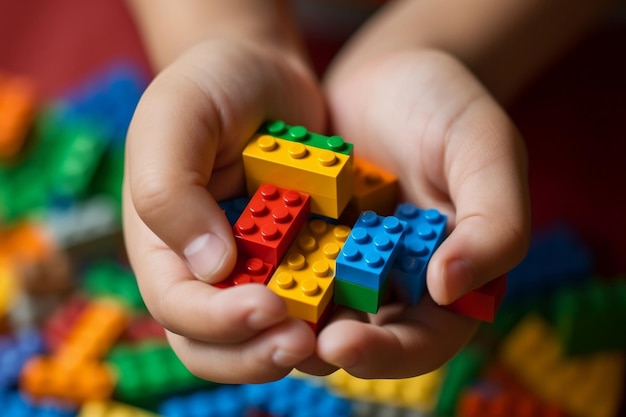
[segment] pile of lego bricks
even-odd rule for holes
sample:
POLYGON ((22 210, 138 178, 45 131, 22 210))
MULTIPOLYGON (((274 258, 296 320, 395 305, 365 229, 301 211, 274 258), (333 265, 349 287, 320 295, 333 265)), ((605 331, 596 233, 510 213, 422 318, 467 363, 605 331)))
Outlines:
MULTIPOLYGON (((196 378, 183 365, 166 342, 163 330, 148 314, 124 257, 120 231, 120 191, 125 131, 146 79, 131 67, 118 65, 99 73, 54 103, 37 102, 35 85, 7 74, 0 78, 0 114, 12 115, 2 119, 0 178, 1 219, 0 242, 0 407, 2 417, 58 417, 364 416, 574 416, 609 417, 623 414, 626 299, 626 283, 623 278, 608 280, 593 276, 593 260, 587 247, 565 226, 536 235, 527 259, 508 275, 508 289, 495 323, 483 325, 476 338, 445 366, 424 376, 400 380, 359 380, 341 370, 323 379, 295 374, 269 384, 224 386, 196 378)), ((242 256, 235 271, 222 287, 260 280, 284 297, 290 312, 315 327, 321 325, 333 303, 347 304, 362 311, 376 311, 387 296, 392 279, 398 296, 416 303, 424 290, 424 274, 429 256, 443 238, 445 219, 440 213, 397 202, 397 178, 354 156, 351 146, 336 137, 325 137, 279 121, 264 125, 245 150, 289 155, 298 160, 287 168, 299 168, 301 160, 313 154, 323 168, 308 171, 298 184, 312 184, 309 190, 272 182, 271 178, 297 176, 272 173, 270 178, 247 177, 251 196, 221 203, 235 233, 242 256), (343 274, 341 258, 350 267, 353 259, 374 259, 373 268, 365 261, 357 262, 358 272, 343 274), (324 177, 321 173, 336 166, 329 161, 344 161, 338 175, 324 177), (359 243, 375 241, 388 253, 374 253, 359 243), (257 229, 261 235, 283 239, 243 239, 257 229), (331 149, 311 145, 310 138, 324 140, 331 149), (311 265, 312 277, 299 275, 302 265, 311 265), (268 214, 275 220, 258 222, 268 214)), ((489 321, 503 294, 501 283, 468 295, 454 310, 489 321)), ((270 172, 267 158, 253 161, 249 171, 270 172)))

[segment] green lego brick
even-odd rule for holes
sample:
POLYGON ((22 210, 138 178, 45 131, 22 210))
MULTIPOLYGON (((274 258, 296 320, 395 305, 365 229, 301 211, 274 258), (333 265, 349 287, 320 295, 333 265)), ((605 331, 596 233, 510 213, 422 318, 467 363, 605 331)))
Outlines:
POLYGON ((389 279, 385 280, 379 292, 362 286, 341 280, 335 279, 334 284, 334 303, 338 305, 346 306, 357 310, 372 313, 376 313, 387 295, 389 288, 389 279))
POLYGON ((122 184, 124 172, 124 146, 110 146, 104 154, 101 162, 95 174, 89 190, 94 194, 103 194, 112 198, 116 203, 118 207, 118 213, 121 219, 122 188, 122 184))
POLYGON ((552 321, 566 355, 582 355, 604 350, 626 349, 626 333, 623 326, 626 321, 626 281, 624 277, 611 280, 594 279, 577 286, 564 289, 556 295, 553 305, 552 321))
POLYGON ((150 342, 132 346, 128 345, 119 345, 111 351, 106 362, 111 365, 117 374, 117 383, 114 396, 118 399, 139 406, 152 408, 165 398, 172 395, 202 388, 217 387, 216 383, 205 381, 193 375, 183 364, 166 342, 150 342))
POLYGON ((307 145, 348 155, 351 155, 353 151, 353 144, 347 143, 339 136, 326 136, 308 131, 304 126, 288 126, 283 121, 277 120, 265 123, 259 130, 259 133, 264 133, 282 139, 288 140, 294 142, 300 142, 307 145))
POLYGON ((448 417, 456 415, 457 404, 462 390, 476 380, 476 379, 483 370, 488 362, 488 356, 486 352, 472 345, 468 345, 463 349, 445 365, 446 369, 444 378, 441 389, 435 408, 435 415, 443 417, 448 417))
POLYGON ((128 268, 114 261, 102 260, 92 264, 86 271, 83 277, 82 283, 82 288, 91 296, 95 298, 106 297, 112 297, 117 299, 131 308, 138 311, 147 311, 142 298, 133 272, 128 268))

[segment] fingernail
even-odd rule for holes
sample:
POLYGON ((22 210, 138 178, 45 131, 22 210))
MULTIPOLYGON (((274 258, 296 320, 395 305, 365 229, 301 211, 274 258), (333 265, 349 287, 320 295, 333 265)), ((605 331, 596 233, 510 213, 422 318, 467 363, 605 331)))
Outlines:
POLYGON ((214 234, 204 234, 195 239, 184 249, 183 253, 189 268, 194 275, 199 279, 205 281, 209 281, 212 275, 220 268, 224 261, 226 254, 226 247, 225 243, 221 238, 214 234))
POLYGON ((283 350, 279 348, 273 353, 272 359, 275 364, 280 367, 292 367, 296 365, 301 362, 304 358, 300 355, 296 355, 287 351, 283 350))
POLYGON ((467 261, 461 259, 457 259, 449 263, 446 275, 446 287, 449 291, 450 302, 454 301, 469 292, 473 289, 473 277, 471 269, 467 261))

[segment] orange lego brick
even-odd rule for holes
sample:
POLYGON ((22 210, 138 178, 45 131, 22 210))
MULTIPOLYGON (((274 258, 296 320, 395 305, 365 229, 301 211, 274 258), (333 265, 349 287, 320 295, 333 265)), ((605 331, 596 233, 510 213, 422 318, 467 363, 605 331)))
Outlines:
POLYGON ((54 353, 56 357, 71 364, 100 359, 108 352, 125 330, 127 323, 127 314, 121 305, 111 300, 102 299, 91 302, 77 320, 70 332, 54 353))
POLYGON ((305 145, 297 142, 292 142, 267 135, 255 135, 242 153, 248 191, 251 196, 262 183, 268 183, 287 189, 296 190, 311 195, 311 212, 337 219, 348 203, 352 196, 354 175, 351 156, 305 145))
POLYGON ((319 219, 309 220, 306 227, 302 229, 289 249, 283 260, 274 273, 268 284, 268 288, 280 296, 285 300, 290 315, 315 324, 320 318, 332 299, 333 293, 333 283, 335 271, 335 260, 350 232, 350 228, 346 226, 331 225, 319 219))
POLYGON ((0 116, 0 158, 9 158, 15 156, 23 146, 35 116, 37 97, 36 87, 34 81, 24 76, 17 76, 0 73, 0 116))
POLYGON ((400 191, 400 187, 397 177, 393 174, 382 169, 361 157, 353 156, 354 184, 353 195, 348 205, 341 216, 341 223, 349 224, 353 224, 362 212, 370 210, 375 212, 380 215, 385 216, 393 215, 396 207, 399 201, 400 191))
POLYGON ((15 276, 15 271, 11 263, 5 257, 0 257, 0 317, 5 317, 14 304, 18 295, 18 291, 17 280, 15 276))
POLYGON ((624 353, 617 351, 600 352, 586 356, 567 358, 563 356, 563 348, 555 332, 541 317, 533 315, 527 317, 517 325, 501 345, 499 355, 500 359, 520 380, 543 400, 558 405, 569 415, 576 417, 610 417, 615 415, 621 402, 624 384, 623 378, 625 367, 624 353))
POLYGON ((115 383, 114 375, 111 369, 105 364, 93 361, 85 362, 75 365, 66 363, 53 357, 34 357, 27 362, 23 369, 20 381, 20 388, 36 400, 41 399, 54 398, 77 404, 90 400, 105 400, 111 397, 115 383))

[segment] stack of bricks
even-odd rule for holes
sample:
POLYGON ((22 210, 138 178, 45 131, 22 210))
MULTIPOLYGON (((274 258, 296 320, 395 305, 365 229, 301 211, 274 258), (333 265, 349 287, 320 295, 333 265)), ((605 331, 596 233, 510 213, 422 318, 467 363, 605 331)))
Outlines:
MULTIPOLYGON (((282 120, 265 123, 244 149, 242 154, 248 192, 251 200, 244 206, 241 199, 221 203, 233 228, 240 258, 233 274, 218 286, 223 288, 249 282, 263 283, 285 300, 290 314, 307 322, 315 329, 319 329, 336 304, 375 314, 388 297, 392 296, 413 305, 418 303, 424 292, 427 265, 434 252, 444 239, 446 231, 446 216, 434 209, 423 210, 409 203, 398 204, 399 187, 396 177, 363 159, 355 157, 353 146, 337 136, 327 136, 307 131, 303 126, 288 126, 282 120)), ((488 321, 492 320, 503 295, 504 282, 503 278, 498 280, 497 291, 479 289, 451 307, 457 312, 488 321)))

